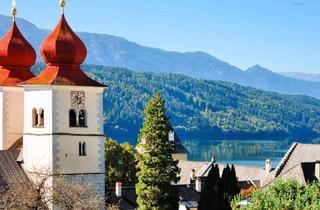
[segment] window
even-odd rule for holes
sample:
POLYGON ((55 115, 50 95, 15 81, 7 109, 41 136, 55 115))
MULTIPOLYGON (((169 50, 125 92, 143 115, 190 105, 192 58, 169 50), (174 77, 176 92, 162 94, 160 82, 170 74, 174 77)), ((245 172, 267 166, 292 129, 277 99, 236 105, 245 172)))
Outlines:
POLYGON ((77 127, 76 117, 76 113, 72 108, 69 112, 69 126, 72 127, 77 127))
POLYGON ((79 156, 86 156, 86 143, 84 142, 79 142, 79 156))
POLYGON ((44 110, 42 108, 39 110, 39 114, 40 118, 38 126, 43 127, 44 125, 44 110))
POLYGON ((32 111, 32 126, 34 126, 34 127, 38 126, 38 116, 37 109, 34 108, 32 111))
POLYGON ((84 110, 80 110, 79 113, 79 127, 86 127, 86 114, 84 110))

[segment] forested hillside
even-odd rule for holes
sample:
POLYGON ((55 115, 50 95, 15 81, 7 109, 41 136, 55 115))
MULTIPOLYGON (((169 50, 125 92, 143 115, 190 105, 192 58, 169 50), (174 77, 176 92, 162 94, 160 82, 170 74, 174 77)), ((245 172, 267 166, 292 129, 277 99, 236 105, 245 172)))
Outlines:
MULTIPOLYGON (((124 69, 90 65, 84 65, 83 69, 95 79, 109 85, 104 97, 105 111, 105 131, 107 135, 120 140, 128 140, 135 142, 138 131, 142 124, 144 105, 155 91, 160 91, 166 100, 169 116, 178 133, 185 138, 197 137, 215 139, 227 138, 240 139, 248 138, 257 139, 282 139, 287 137, 296 138, 309 138, 320 135, 320 101, 312 97, 283 95, 245 87, 231 83, 193 79, 185 76, 175 74, 139 73, 124 69)), ((33 68, 36 73, 43 68, 40 64, 33 68)))

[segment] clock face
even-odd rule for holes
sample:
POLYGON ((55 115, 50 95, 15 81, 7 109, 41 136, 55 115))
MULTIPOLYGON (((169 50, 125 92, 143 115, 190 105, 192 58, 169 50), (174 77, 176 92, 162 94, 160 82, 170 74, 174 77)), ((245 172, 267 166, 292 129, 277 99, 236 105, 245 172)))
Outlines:
POLYGON ((71 103, 73 108, 78 109, 84 109, 85 107, 85 93, 82 91, 74 91, 72 92, 71 93, 71 103))

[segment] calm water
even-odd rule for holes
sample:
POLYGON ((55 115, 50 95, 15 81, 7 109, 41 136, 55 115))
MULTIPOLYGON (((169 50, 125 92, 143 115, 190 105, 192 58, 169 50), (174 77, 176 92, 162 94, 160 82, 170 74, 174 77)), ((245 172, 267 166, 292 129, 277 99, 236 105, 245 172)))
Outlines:
MULTIPOLYGON (((185 140, 182 142, 189 151, 189 160, 202 161, 210 161, 212 156, 216 156, 217 162, 223 163, 258 166, 263 167, 266 159, 271 159, 274 168, 278 164, 288 149, 291 145, 293 141, 286 140, 284 141, 260 140, 203 140, 194 139, 190 140, 185 140)), ((305 141, 300 143, 320 143, 320 139, 315 139, 313 140, 305 141)))

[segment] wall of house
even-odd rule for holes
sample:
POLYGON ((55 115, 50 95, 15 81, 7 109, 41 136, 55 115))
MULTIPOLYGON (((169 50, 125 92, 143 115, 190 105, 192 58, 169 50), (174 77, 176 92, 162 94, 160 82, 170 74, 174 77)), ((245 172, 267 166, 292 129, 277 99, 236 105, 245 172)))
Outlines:
POLYGON ((188 160, 188 157, 187 153, 174 153, 176 154, 172 154, 172 158, 175 160, 188 160))

